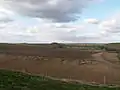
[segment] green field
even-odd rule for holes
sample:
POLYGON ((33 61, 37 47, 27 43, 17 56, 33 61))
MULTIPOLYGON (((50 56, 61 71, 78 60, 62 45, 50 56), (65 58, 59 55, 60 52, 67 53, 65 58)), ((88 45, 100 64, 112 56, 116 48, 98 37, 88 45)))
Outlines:
POLYGON ((73 83, 69 83, 60 81, 54 80, 39 76, 33 76, 25 74, 19 72, 15 72, 4 70, 0 70, 0 90, 120 90, 120 88, 116 87, 118 88, 112 87, 110 88, 109 86, 109 88, 104 86, 104 87, 97 86, 93 86, 81 84, 75 83, 77 84, 73 83))

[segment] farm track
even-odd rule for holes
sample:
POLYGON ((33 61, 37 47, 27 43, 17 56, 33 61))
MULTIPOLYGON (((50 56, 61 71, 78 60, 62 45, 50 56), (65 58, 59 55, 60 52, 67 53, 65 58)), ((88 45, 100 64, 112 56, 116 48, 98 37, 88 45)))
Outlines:
POLYGON ((115 64, 110 62, 109 61, 104 59, 102 56, 103 53, 97 53, 92 55, 97 61, 102 62, 106 64, 110 67, 116 68, 120 68, 120 65, 115 64))

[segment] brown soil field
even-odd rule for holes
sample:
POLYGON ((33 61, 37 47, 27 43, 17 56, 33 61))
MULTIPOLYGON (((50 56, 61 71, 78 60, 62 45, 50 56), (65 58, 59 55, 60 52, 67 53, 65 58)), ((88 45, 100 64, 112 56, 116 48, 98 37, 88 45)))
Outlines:
POLYGON ((55 48, 44 47, 28 46, 14 45, 10 45, 6 47, 3 47, 6 49, 0 50, 0 53, 10 54, 17 55, 24 55, 29 56, 27 55, 31 56, 29 55, 34 56, 40 56, 44 57, 59 58, 70 58, 68 57, 73 58, 79 58, 83 59, 92 57, 91 56, 91 53, 93 52, 83 51, 82 51, 75 49, 59 48, 57 48, 53 49, 55 48))
POLYGON ((68 78, 77 80, 81 80, 87 82, 94 82, 102 84, 119 84, 120 86, 120 66, 117 64, 109 62, 109 60, 105 60, 102 55, 104 54, 102 53, 92 53, 88 51, 82 51, 75 49, 61 49, 43 48, 34 48, 16 47, 10 47, 5 50, 0 50, 0 67, 1 69, 18 70, 34 74, 46 75, 55 77, 60 78, 68 78))

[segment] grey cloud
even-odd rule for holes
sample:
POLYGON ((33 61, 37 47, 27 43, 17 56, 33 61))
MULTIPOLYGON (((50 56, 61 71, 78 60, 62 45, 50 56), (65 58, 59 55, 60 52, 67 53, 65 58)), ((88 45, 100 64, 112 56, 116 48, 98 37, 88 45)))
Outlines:
POLYGON ((5 17, 7 18, 0 18, 0 23, 7 23, 13 21, 12 19, 5 17))
POLYGON ((47 19, 48 19, 55 22, 67 22, 74 21, 78 19, 79 16, 80 18, 80 14, 87 4, 91 1, 94 1, 92 0, 11 0, 7 1, 9 0, 4 0, 3 3, 4 3, 4 7, 10 10, 12 10, 22 15, 26 15, 32 17, 47 19))
POLYGON ((10 18, 8 14, 2 11, 0 11, 0 23, 6 23, 14 21, 13 20, 13 19, 10 18))

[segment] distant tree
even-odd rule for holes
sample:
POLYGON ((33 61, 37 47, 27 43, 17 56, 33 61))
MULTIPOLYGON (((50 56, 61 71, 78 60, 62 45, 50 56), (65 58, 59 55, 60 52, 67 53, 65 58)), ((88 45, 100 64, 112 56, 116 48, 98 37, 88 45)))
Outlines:
POLYGON ((54 42, 50 44, 54 47, 52 48, 64 48, 64 45, 63 44, 59 44, 59 43, 54 42))
POLYGON ((57 45, 59 43, 55 42, 50 43, 53 45, 57 45))

